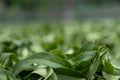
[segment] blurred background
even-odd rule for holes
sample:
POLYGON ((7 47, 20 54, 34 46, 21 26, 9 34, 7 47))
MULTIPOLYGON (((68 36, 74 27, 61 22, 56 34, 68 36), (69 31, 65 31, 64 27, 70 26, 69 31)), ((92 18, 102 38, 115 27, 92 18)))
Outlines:
MULTIPOLYGON (((66 54, 75 54, 79 52, 83 44, 87 42, 88 41, 95 41, 94 48, 95 46, 95 50, 100 49, 102 50, 101 46, 105 45, 109 50, 108 51, 108 56, 112 64, 118 67, 120 67, 120 0, 0 0, 0 59, 2 62, 3 57, 1 57, 1 53, 15 53, 21 60, 26 58, 31 55, 40 52, 49 52, 56 49, 63 51, 66 54)), ((120 76, 115 76, 109 75, 106 80, 120 80, 120 76)), ((70 77, 66 78, 65 76, 63 77, 59 77, 62 78, 58 80, 76 80, 70 77)), ((25 80, 30 76, 28 74, 27 77, 25 75, 25 80)), ((110 65, 109 69, 114 72, 111 68, 110 64, 107 65, 110 65)), ((86 60, 85 65, 88 63, 86 60)), ((68 61, 72 62, 72 59, 68 61)), ((88 54, 88 58, 89 56, 91 54, 88 54)), ((99 74, 102 75, 102 72, 99 74)), ((88 48, 91 46, 87 46, 88 48)), ((89 68, 85 68, 86 70, 89 68)), ((2 77, 4 77, 3 75, 2 73, 2 77)), ((85 63, 80 62, 83 64, 85 63)), ((119 70, 118 73, 120 74, 119 70)), ((22 79, 23 80, 23 77, 21 77, 22 79)), ((97 60, 96 57, 95 60, 97 60)), ((9 61, 9 59, 6 60, 9 61)), ((11 64, 10 67, 11 69, 11 64)), ((6 67, 5 70, 7 69, 6 67)))
POLYGON ((120 0, 0 0, 0 23, 18 23, 35 22, 68 22, 75 21, 88 20, 109 19, 119 19, 120 17, 120 0))

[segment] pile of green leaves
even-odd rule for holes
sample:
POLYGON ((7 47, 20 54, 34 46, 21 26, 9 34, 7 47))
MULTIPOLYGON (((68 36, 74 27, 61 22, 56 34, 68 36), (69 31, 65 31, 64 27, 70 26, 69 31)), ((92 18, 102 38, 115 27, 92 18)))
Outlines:
MULTIPOLYGON (((5 80, 39 80, 65 80, 63 79, 70 80, 83 80, 81 79, 90 80, 110 80, 108 76, 114 75, 116 76, 120 75, 120 69, 113 66, 110 61, 108 55, 108 48, 104 47, 106 46, 102 46, 94 45, 96 44, 92 41, 84 43, 80 48, 75 48, 73 52, 70 54, 68 54, 60 50, 56 49, 49 52, 43 52, 35 53, 32 55, 24 59, 20 59, 20 58, 16 56, 19 54, 15 54, 14 49, 13 51, 14 53, 7 53, 9 52, 5 53, 4 50, 0 55, 0 79, 5 80)), ((16 45, 15 45, 14 48, 18 46, 16 45)), ((8 45, 6 48, 9 47, 8 45)), ((13 44, 12 42, 11 44, 13 44)), ((18 48, 20 48, 19 46, 18 48)), ((28 47, 27 49, 29 49, 28 47)), ((16 50, 18 50, 17 48, 16 50)), ((18 53, 17 51, 16 53, 18 53)), ((12 51, 12 48, 11 49, 12 51)))
MULTIPOLYGON (((119 38, 118 27, 114 31, 110 33, 108 33, 113 30, 113 27, 105 27, 103 31, 103 27, 99 28, 91 27, 89 26, 96 26, 96 24, 86 22, 81 25, 81 27, 77 27, 76 25, 71 25, 75 27, 74 28, 66 25, 60 25, 46 24, 40 25, 44 27, 35 27, 37 28, 29 27, 10 27, 2 28, 1 26, 0 33, 0 80, 119 80, 120 78, 120 68, 117 67, 117 65, 120 65, 119 62, 119 38), (11 30, 15 28, 16 29, 15 31, 11 30), (107 28, 109 32, 107 33, 107 28)), ((97 23, 97 26, 103 26, 103 25, 99 24, 99 25, 97 23)), ((35 25, 33 26, 37 26, 39 25, 35 25)))

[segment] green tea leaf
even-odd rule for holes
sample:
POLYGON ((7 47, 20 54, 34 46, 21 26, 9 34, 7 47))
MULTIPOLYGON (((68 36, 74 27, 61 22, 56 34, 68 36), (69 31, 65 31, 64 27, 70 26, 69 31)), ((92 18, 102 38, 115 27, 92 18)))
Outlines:
POLYGON ((84 43, 82 47, 80 48, 79 52, 89 51, 93 50, 93 49, 95 45, 94 46, 95 42, 96 41, 91 41, 84 43))
POLYGON ((58 68, 53 70, 57 73, 56 74, 67 76, 79 78, 86 78, 86 76, 80 72, 73 69, 68 69, 62 68, 58 68), (64 71, 64 72, 63 73, 63 71, 64 71))
POLYGON ((114 68, 109 59, 107 57, 106 59, 106 55, 105 58, 103 62, 104 69, 103 69, 106 73, 113 74, 114 74, 114 68))
POLYGON ((100 55, 98 53, 97 55, 93 62, 90 66, 89 70, 86 75, 88 79, 88 80, 92 79, 92 78, 97 70, 100 62, 100 55))
POLYGON ((51 73, 53 74, 46 80, 58 80, 57 76, 55 72, 51 73))
POLYGON ((61 51, 57 49, 49 51, 54 54, 59 58, 62 59, 66 59, 68 57, 65 55, 66 54, 61 51))
POLYGON ((54 68, 72 68, 72 66, 69 62, 62 60, 64 61, 60 61, 56 56, 51 53, 45 52, 40 52, 42 53, 35 54, 24 60, 23 60, 16 64, 16 65, 13 70, 13 73, 17 74, 16 75, 23 70, 34 63, 47 66, 54 68))
POLYGON ((120 76, 116 76, 108 74, 104 72, 102 72, 103 75, 106 80, 119 80, 120 78, 120 76))
POLYGON ((108 58, 105 58, 104 61, 103 65, 104 69, 103 68, 104 72, 105 72, 112 75, 119 76, 120 74, 120 68, 118 67, 113 66, 113 65, 108 58))
POLYGON ((94 59, 97 53, 96 51, 85 51, 87 52, 80 53, 80 54, 76 56, 76 61, 75 65, 77 70, 80 70, 85 69, 89 67, 91 63, 94 59))

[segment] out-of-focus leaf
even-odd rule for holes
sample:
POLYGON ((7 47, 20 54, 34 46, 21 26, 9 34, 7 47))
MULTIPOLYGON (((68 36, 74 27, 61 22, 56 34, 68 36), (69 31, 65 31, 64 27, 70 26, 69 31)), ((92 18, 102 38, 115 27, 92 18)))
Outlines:
POLYGON ((2 69, 0 69, 0 80, 7 80, 7 77, 5 71, 2 69))
POLYGON ((13 53, 2 53, 0 56, 0 62, 2 66, 3 67, 7 67, 7 66, 11 67, 12 65, 12 61, 18 62, 19 60, 15 54, 13 53), (9 63, 10 63, 10 64, 9 65, 9 63))
POLYGON ((0 69, 0 80, 19 80, 14 76, 16 75, 14 75, 10 72, 3 69, 0 69))

